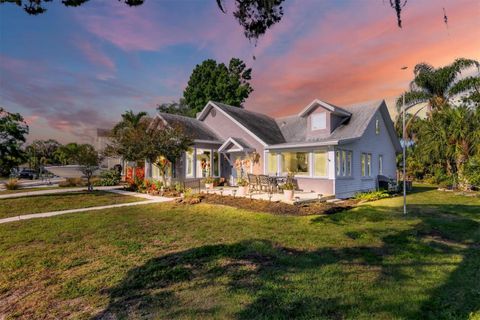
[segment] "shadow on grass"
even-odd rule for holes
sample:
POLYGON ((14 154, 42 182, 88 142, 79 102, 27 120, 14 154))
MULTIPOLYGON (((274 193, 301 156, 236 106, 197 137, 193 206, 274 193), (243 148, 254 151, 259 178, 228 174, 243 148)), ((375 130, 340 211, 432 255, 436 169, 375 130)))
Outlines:
MULTIPOLYGON (((411 319, 468 319, 472 313, 480 310, 480 246, 480 223, 460 215, 453 215, 448 219, 443 215, 436 216, 417 214, 420 221, 407 230, 370 229, 366 228, 356 232, 345 232, 349 238, 375 237, 381 238, 383 246, 367 246, 324 248, 314 251, 305 251, 284 247, 263 239, 251 240, 228 244, 207 245, 151 259, 141 266, 131 270, 119 285, 109 290, 110 304, 96 319, 127 318, 147 318, 159 316, 170 318, 225 317, 225 313, 239 319, 283 319, 302 318, 339 319, 378 314, 411 319), (413 277, 422 278, 431 268, 457 267, 448 277, 427 293, 429 298, 419 304, 410 305, 403 300, 409 298, 407 293, 401 293, 397 298, 385 299, 374 293, 380 287, 387 287, 395 283, 402 285, 413 277), (353 272, 360 275, 367 270, 380 270, 379 275, 362 289, 352 289, 353 282, 344 280, 353 272), (195 303, 195 294, 201 294, 205 288, 217 288, 213 296, 195 303), (444 259, 449 253, 463 256, 462 262, 458 264, 444 259), (242 306, 232 310, 230 304, 242 306), (238 297, 249 297, 237 302, 238 297)), ((346 224, 361 221, 379 221, 390 218, 391 208, 373 207, 363 207, 356 212, 347 212, 328 217, 334 223, 346 224)), ((480 206, 468 206, 468 210, 480 210, 480 206)))

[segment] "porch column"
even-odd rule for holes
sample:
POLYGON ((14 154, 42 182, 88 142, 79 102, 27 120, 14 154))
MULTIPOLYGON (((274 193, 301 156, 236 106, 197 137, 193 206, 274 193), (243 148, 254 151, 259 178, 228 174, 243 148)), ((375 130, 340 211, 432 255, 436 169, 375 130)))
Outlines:
POLYGON ((144 170, 144 174, 145 178, 151 178, 151 163, 147 160, 145 160, 144 170))

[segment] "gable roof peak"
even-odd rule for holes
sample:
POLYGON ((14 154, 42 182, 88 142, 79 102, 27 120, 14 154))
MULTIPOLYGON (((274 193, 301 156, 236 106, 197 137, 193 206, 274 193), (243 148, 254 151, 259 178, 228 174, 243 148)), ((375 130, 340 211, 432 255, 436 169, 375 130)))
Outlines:
POLYGON ((334 105, 321 100, 317 98, 318 99, 315 99, 302 110, 298 115, 299 117, 303 117, 307 116, 314 110, 318 107, 320 106, 330 111, 331 112, 340 116, 350 117, 351 113, 341 108, 334 105))

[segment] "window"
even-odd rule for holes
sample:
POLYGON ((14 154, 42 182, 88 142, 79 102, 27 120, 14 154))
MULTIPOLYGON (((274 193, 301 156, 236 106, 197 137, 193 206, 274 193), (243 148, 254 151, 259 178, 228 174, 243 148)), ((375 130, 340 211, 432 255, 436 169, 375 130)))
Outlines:
POLYGON ((193 169, 194 163, 193 150, 188 150, 186 153, 186 177, 193 177, 194 175, 193 169))
POLYGON ((326 177, 327 175, 328 161, 328 157, 327 152, 315 152, 314 155, 314 176, 321 177, 326 177))
POLYGON ((352 160, 352 151, 344 150, 340 150, 336 151, 336 175, 339 176, 351 176, 352 160))
POLYGON ((270 175, 276 175, 278 171, 278 154, 276 153, 267 153, 267 174, 270 175))
POLYGON ((211 176, 211 151, 206 149, 196 149, 196 174, 197 178, 211 176))
POLYGON ((321 112, 323 113, 312 114, 311 119, 311 130, 319 130, 326 129, 326 114, 325 112, 321 112))
POLYGON ((361 172, 363 177, 366 176, 366 170, 365 172, 366 162, 366 154, 362 153, 361 156, 361 172))
POLYGON ((367 177, 371 176, 371 163, 372 155, 368 153, 362 153, 361 158, 362 175, 363 177, 367 177))
POLYGON ((285 152, 281 154, 283 160, 282 163, 282 172, 285 173, 292 172, 298 175, 309 175, 309 154, 306 152, 285 152))
POLYGON ((367 154, 367 175, 370 176, 371 176, 371 158, 372 158, 371 154, 367 154))
POLYGON ((378 119, 376 119, 375 124, 375 131, 377 135, 380 134, 380 123, 378 119))
POLYGON ((378 173, 381 175, 383 175, 383 155, 379 155, 378 162, 378 173))
POLYGON ((349 176, 351 176, 352 172, 352 151, 347 151, 347 171, 346 175, 349 176))
POLYGON ((213 176, 217 177, 220 176, 220 156, 218 152, 216 150, 213 154, 213 176))
POLYGON ((338 176, 340 176, 341 170, 340 164, 341 160, 341 156, 340 151, 336 151, 336 162, 335 160, 336 174, 338 176))

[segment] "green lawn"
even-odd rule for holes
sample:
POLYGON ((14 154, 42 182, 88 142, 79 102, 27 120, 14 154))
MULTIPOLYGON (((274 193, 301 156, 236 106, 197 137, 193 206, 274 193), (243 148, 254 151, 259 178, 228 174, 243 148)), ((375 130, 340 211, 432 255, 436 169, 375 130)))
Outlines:
POLYGON ((57 189, 60 187, 55 187, 51 186, 53 187, 43 187, 29 188, 25 188, 14 190, 4 190, 0 191, 0 195, 6 194, 21 193, 36 191, 37 191, 57 189))
POLYGON ((0 317, 35 319, 53 318, 98 319, 146 318, 173 319, 231 318, 246 319, 480 319, 480 198, 463 197, 422 187, 409 196, 409 213, 406 218, 401 215, 401 198, 387 199, 367 204, 352 210, 328 216, 282 216, 244 211, 226 207, 202 204, 193 206, 156 204, 66 215, 52 218, 31 220, 0 225, 0 317))
POLYGON ((70 209, 107 205, 130 202, 137 202, 143 200, 136 197, 122 195, 104 191, 96 191, 90 192, 83 191, 79 192, 75 192, 56 194, 32 196, 6 199, 0 199, 0 219, 3 218, 24 214, 45 212, 70 209))

